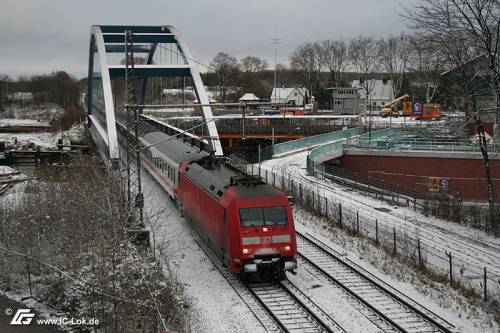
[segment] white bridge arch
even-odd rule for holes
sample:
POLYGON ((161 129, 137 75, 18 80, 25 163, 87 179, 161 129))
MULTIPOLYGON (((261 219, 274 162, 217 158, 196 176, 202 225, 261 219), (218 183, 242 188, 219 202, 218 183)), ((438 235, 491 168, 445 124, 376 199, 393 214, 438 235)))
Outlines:
POLYGON ((133 78, 141 82, 141 88, 138 92, 138 98, 139 104, 146 104, 147 99, 155 101, 155 96, 147 96, 148 86, 154 86, 154 82, 164 82, 170 80, 182 78, 183 84, 188 79, 200 104, 208 136, 208 142, 210 149, 217 156, 223 156, 222 148, 207 94, 196 65, 186 44, 178 30, 172 26, 107 26, 95 25, 91 27, 90 39, 87 98, 86 106, 88 118, 88 125, 92 136, 103 158, 111 165, 117 165, 120 158, 116 122, 120 120, 120 113, 123 117, 124 93, 124 79, 127 66, 122 62, 125 57, 125 31, 132 32, 133 49, 134 55, 144 55, 143 63, 137 63, 134 67, 134 74, 133 78))

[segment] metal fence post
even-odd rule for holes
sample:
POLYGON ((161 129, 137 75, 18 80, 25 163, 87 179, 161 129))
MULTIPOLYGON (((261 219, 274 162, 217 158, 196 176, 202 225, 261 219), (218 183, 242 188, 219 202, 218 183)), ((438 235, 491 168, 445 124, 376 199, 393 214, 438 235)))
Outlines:
POLYGON ((357 211, 356 213, 356 217, 357 231, 358 236, 359 234, 359 211, 357 211))
POLYGON ((422 262, 421 251, 421 247, 420 240, 421 239, 417 238, 417 243, 418 259, 418 266, 421 268, 423 266, 422 262))
POLYGON ((449 269, 450 281, 450 285, 453 285, 453 276, 452 259, 452 255, 451 251, 449 252, 445 251, 445 254, 448 256, 449 260, 449 269))
POLYGON ((325 216, 328 220, 328 203, 327 196, 325 196, 325 216))
POLYGON ((32 290, 31 279, 30 268, 28 256, 25 256, 26 262, 27 272, 29 287, 30 292, 30 296, 32 296, 32 290))
POLYGON ((393 254, 396 254, 397 252, 396 236, 396 230, 394 226, 393 229, 393 254))
POLYGON ((315 206, 315 194, 313 190, 312 195, 312 208, 314 212, 315 206))
POLYGON ((340 202, 339 204, 339 225, 343 226, 342 225, 342 206, 340 202))
POLYGON ((375 222, 375 226, 376 240, 376 244, 379 244, 378 226, 378 221, 376 218, 375 222))
POLYGON ((273 175, 273 185, 275 188, 275 173, 271 174, 273 175))
POLYGON ((302 186, 300 182, 299 184, 299 194, 302 201, 302 186))
POLYGON ((484 269, 484 284, 483 282, 484 288, 484 299, 486 302, 487 298, 487 270, 485 266, 484 269))
POLYGON ((318 190, 318 197, 317 206, 320 216, 321 214, 321 196, 318 190))

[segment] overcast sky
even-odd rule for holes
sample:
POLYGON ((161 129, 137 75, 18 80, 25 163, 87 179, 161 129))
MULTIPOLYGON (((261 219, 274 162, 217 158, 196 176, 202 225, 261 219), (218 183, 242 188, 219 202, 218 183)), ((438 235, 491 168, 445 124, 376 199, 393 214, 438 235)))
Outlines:
POLYGON ((302 42, 331 38, 349 38, 363 34, 378 37, 397 34, 405 29, 404 21, 396 14, 404 5, 408 5, 413 0, 205 0, 2 0, 2 9, 0 13, 0 74, 8 74, 12 76, 46 73, 56 70, 64 70, 79 78, 86 76, 90 25, 94 24, 111 25, 115 24, 134 25, 175 25, 184 36, 195 58, 207 64, 218 51, 223 51, 239 58, 249 55, 254 55, 266 59, 270 64, 274 63, 274 49, 270 42, 276 26, 281 43, 278 47, 278 62, 287 63, 289 54, 302 42))

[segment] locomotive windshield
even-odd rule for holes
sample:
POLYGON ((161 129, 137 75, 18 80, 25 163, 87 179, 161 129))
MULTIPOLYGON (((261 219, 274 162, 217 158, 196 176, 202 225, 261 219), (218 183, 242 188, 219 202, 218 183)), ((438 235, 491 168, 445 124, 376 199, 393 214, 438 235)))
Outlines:
POLYGON ((285 207, 281 206, 276 207, 242 208, 239 209, 241 226, 243 227, 260 226, 285 225, 287 224, 287 219, 285 207))

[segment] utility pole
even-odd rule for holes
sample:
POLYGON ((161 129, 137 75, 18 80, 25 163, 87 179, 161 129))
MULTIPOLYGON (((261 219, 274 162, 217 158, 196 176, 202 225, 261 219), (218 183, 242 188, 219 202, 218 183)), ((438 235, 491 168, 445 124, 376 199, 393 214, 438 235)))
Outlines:
POLYGON ((134 141, 132 146, 135 148, 137 183, 137 193, 134 202, 134 207, 139 209, 139 222, 141 227, 143 224, 143 212, 144 200, 142 192, 141 175, 140 148, 139 131, 140 115, 139 108, 136 103, 136 82, 134 76, 134 70, 135 66, 133 48, 133 33, 129 30, 124 33, 125 35, 126 70, 125 73, 126 99, 127 125, 127 175, 129 207, 130 207, 131 194, 130 153, 129 137, 131 136, 131 128, 130 124, 133 119, 134 123, 134 141))
MULTIPOLYGON (((130 158, 130 109, 127 105, 124 110, 126 113, 126 164, 127 186, 127 200, 128 208, 131 209, 131 199, 130 158)), ((125 82, 125 104, 129 105, 133 97, 131 96, 134 92, 130 90, 129 83, 129 75, 133 74, 133 55, 131 60, 128 59, 129 55, 129 48, 132 45, 129 45, 129 40, 131 43, 130 31, 125 31, 125 53, 126 59, 125 82), (132 69, 128 69, 131 64, 132 69)))
MULTIPOLYGON (((275 45, 274 46, 274 87, 273 91, 275 92, 275 101, 277 97, 276 95, 277 79, 277 45, 280 44, 282 39, 278 38, 277 35, 277 27, 275 27, 275 34, 274 38, 271 39, 271 44, 275 45)), ((271 98, 272 100, 272 95, 271 98)))

